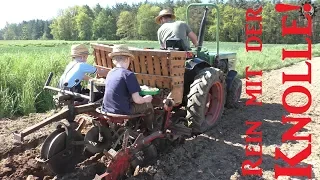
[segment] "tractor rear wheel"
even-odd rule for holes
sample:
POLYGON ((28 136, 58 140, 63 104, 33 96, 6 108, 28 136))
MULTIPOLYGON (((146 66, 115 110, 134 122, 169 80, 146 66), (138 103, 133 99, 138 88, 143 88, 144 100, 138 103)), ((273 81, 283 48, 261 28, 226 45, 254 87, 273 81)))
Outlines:
POLYGON ((238 102, 240 98, 242 90, 242 82, 239 78, 235 78, 232 83, 231 86, 231 87, 227 94, 226 105, 227 108, 234 108, 238 107, 238 102))
POLYGON ((190 91, 187 97, 188 98, 187 109, 187 119, 190 123, 194 133, 202 133, 209 129, 213 127, 220 118, 223 112, 225 103, 226 95, 226 87, 222 71, 216 68, 210 67, 209 68, 205 68, 198 73, 190 87, 190 91))

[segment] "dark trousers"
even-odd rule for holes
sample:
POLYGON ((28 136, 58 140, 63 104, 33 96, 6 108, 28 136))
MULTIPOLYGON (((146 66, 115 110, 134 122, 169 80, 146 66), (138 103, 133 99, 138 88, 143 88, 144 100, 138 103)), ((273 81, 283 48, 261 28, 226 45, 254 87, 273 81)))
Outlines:
POLYGON ((151 131, 154 129, 154 112, 153 105, 150 103, 137 104, 133 102, 131 104, 131 114, 145 114, 146 116, 144 118, 145 124, 148 130, 151 131))
MULTIPOLYGON (((76 86, 75 86, 72 88, 65 87, 64 90, 66 90, 76 93, 87 95, 89 95, 90 91, 89 89, 82 88, 81 84, 80 83, 76 86)), ((85 99, 84 99, 80 97, 78 99, 78 97, 74 100, 80 102, 85 102, 89 100, 85 99)))
POLYGON ((80 83, 78 85, 73 87, 73 88, 64 87, 64 90, 66 90, 77 93, 81 93, 83 90, 83 89, 80 83))

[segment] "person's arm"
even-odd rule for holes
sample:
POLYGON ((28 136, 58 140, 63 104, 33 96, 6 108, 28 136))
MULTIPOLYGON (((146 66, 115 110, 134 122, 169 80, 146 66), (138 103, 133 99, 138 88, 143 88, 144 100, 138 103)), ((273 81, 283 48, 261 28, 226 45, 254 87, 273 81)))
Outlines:
POLYGON ((85 75, 83 79, 83 80, 88 81, 93 78, 87 75, 85 75))
POLYGON ((139 92, 135 92, 137 93, 133 93, 132 96, 133 101, 137 104, 139 104, 148 103, 152 101, 152 96, 148 95, 143 97, 140 96, 139 92))
POLYGON ((159 29, 158 28, 157 35, 160 46, 160 49, 164 49, 165 47, 165 46, 162 41, 160 35, 159 29))
POLYGON ((148 103, 146 102, 151 102, 152 98, 152 96, 147 96, 141 97, 139 94, 139 93, 141 90, 140 86, 134 74, 135 73, 130 73, 125 76, 125 81, 127 85, 128 90, 131 95, 134 102, 134 103, 139 104, 148 103))
POLYGON ((108 72, 106 69, 102 68, 96 67, 97 69, 96 73, 101 76, 107 76, 108 72))
MULTIPOLYGON (((101 68, 95 67, 91 65, 86 63, 82 63, 80 69, 81 67, 81 69, 84 73, 88 73, 92 74, 96 73, 103 76, 107 74, 107 70, 103 68, 101 68)), ((86 75, 85 74, 84 80, 87 80, 92 78, 90 77, 86 75)))
POLYGON ((186 33, 187 35, 190 39, 195 47, 199 46, 198 45, 198 40, 197 36, 192 30, 188 24, 184 23, 186 29, 186 33))
POLYGON ((88 73, 93 74, 97 72, 97 68, 89 64, 85 63, 81 63, 80 66, 80 70, 85 73, 88 73))
POLYGON ((165 45, 164 44, 160 42, 160 47, 161 45, 160 49, 165 49, 165 45))
POLYGON ((191 40, 195 47, 199 46, 198 45, 197 35, 192 31, 188 34, 188 36, 191 40))

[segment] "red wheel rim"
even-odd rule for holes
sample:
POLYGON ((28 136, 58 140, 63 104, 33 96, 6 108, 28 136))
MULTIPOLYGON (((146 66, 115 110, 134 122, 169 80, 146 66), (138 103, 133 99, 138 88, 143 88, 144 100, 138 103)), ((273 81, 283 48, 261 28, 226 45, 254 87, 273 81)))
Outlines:
POLYGON ((213 84, 208 94, 207 99, 205 106, 205 119, 207 122, 207 124, 211 125, 215 123, 217 120, 219 116, 221 110, 223 106, 223 87, 221 83, 220 82, 216 82, 218 83, 213 84))

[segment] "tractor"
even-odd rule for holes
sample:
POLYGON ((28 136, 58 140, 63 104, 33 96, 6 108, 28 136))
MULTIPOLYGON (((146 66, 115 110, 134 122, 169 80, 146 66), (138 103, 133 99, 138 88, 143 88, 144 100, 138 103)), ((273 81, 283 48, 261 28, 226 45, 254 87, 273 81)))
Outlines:
POLYGON ((220 16, 218 7, 214 4, 210 3, 207 4, 203 3, 192 3, 187 8, 187 22, 189 25, 189 11, 191 7, 204 6, 204 11, 198 35, 198 46, 195 51, 190 51, 190 49, 186 49, 183 41, 177 38, 168 39, 166 43, 166 49, 172 50, 187 51, 187 59, 185 67, 183 103, 180 105, 187 107, 187 118, 193 125, 193 132, 201 133, 212 127, 220 118, 223 111, 223 105, 229 108, 234 108, 238 107, 238 102, 240 98, 242 89, 242 83, 240 79, 236 77, 237 73, 235 69, 236 63, 236 53, 232 53, 228 52, 222 53, 219 52, 219 34, 220 16), (217 12, 216 41, 216 52, 210 52, 203 46, 204 36, 209 8, 210 6, 215 8, 217 12))
MULTIPOLYGON (((145 85, 158 89, 156 92, 150 92, 153 96, 153 101, 156 129, 150 132, 142 125, 145 114, 126 115, 106 113, 101 110, 102 100, 95 98, 95 94, 104 92, 104 80, 107 74, 97 77, 89 83, 90 95, 82 94, 49 86, 53 75, 51 72, 43 89, 53 90, 60 94, 54 98, 62 108, 59 112, 43 121, 28 128, 19 133, 15 131, 14 136, 16 140, 23 141, 24 137, 46 125, 58 121, 55 131, 48 136, 42 145, 40 156, 35 159, 44 164, 55 174, 63 174, 72 171, 83 156, 96 157, 105 156, 104 162, 107 171, 101 175, 96 175, 95 179, 117 179, 131 172, 134 168, 148 164, 150 160, 155 159, 164 142, 178 142, 194 134, 202 133, 213 127, 221 117, 225 106, 235 107, 239 99, 242 85, 240 80, 236 78, 235 63, 236 53, 219 53, 219 30, 217 25, 217 53, 207 52, 202 46, 208 10, 208 6, 212 6, 217 9, 219 23, 219 14, 218 7, 213 4, 205 4, 193 3, 187 7, 187 18, 189 8, 193 6, 206 6, 199 31, 199 47, 194 51, 184 49, 179 39, 169 39, 166 43, 166 49, 157 50, 130 48, 131 52, 136 57, 129 67, 135 74, 140 85, 145 85), (86 99, 88 103, 76 105, 75 101, 80 98, 86 99), (76 115, 87 115, 76 119, 76 115)), ((113 45, 95 44, 90 44, 94 50, 95 66, 105 69, 109 71, 114 67, 112 60, 108 55, 112 50, 113 45)))

